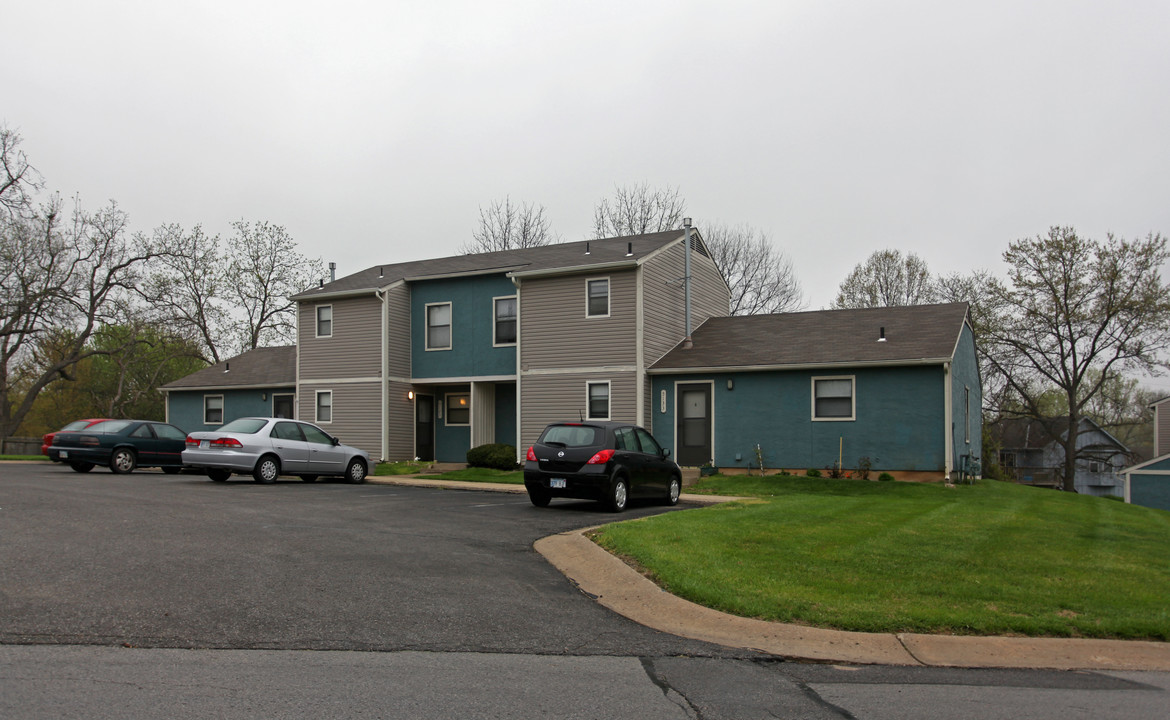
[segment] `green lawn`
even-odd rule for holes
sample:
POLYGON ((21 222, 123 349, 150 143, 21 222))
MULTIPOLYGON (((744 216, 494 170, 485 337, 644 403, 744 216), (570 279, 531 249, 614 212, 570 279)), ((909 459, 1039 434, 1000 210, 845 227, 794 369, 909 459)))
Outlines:
POLYGON ((595 534, 600 545, 635 562, 668 591, 701 604, 743 616, 852 630, 1170 639, 1170 513, 1102 499, 989 481, 947 489, 943 485, 786 477, 715 477, 687 490, 752 497, 756 499, 605 526, 595 534))
POLYGON ((387 476, 411 474, 416 474, 429 469, 431 463, 401 461, 399 462, 382 462, 376 464, 372 474, 375 476, 387 476))

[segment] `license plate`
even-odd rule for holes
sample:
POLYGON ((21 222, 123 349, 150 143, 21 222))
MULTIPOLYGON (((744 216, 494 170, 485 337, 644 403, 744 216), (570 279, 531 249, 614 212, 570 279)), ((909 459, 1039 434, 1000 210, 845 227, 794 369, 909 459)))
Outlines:
POLYGON ((550 488, 557 489, 562 489, 566 487, 566 479, 562 478, 550 478, 550 488))
POLYGON ((62 450, 63 451, 59 451, 59 457, 62 458, 68 458, 68 451, 62 450))
POLYGON ((209 440, 205 439, 201 440, 200 441, 200 447, 201 449, 205 449, 209 447, 209 440))

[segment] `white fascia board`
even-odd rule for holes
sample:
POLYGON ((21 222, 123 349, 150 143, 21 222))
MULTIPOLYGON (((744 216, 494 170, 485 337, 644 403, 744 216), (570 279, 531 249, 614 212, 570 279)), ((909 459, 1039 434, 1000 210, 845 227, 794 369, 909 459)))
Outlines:
POLYGON ((941 365, 951 361, 950 357, 906 360, 857 362, 803 363, 766 365, 689 367, 673 368, 652 368, 646 371, 650 374, 664 375, 669 374, 723 373, 757 372, 762 371, 786 371, 846 368, 897 367, 913 367, 935 365, 941 365))
POLYGON ((451 377, 425 378, 411 378, 407 381, 416 385, 435 385, 466 384, 472 382, 510 382, 515 381, 517 376, 513 375, 496 375, 492 376, 473 376, 451 377))
POLYGON ((319 293, 307 296, 294 296, 290 298, 298 302, 314 302, 321 300, 355 297, 377 294, 404 284, 404 280, 400 279, 383 286, 365 288, 343 291, 319 293))
POLYGON ((506 273, 510 274, 513 269, 525 267, 522 265, 509 265, 499 267, 437 274, 407 277, 403 279, 406 282, 415 282, 433 280, 480 276, 506 273))
POLYGON ((248 390, 257 389, 268 390, 274 388, 291 387, 295 387, 295 381, 279 382, 265 384, 235 385, 221 386, 207 385, 160 388, 164 393, 183 391, 217 391, 240 390, 248 390))

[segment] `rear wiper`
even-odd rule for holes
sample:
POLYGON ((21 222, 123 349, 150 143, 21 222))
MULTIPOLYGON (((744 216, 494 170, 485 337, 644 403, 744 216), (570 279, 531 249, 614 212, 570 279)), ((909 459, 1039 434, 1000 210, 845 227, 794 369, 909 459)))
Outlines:
POLYGON ((566 443, 555 441, 547 441, 543 444, 549 445, 556 446, 563 448, 567 447, 566 443))

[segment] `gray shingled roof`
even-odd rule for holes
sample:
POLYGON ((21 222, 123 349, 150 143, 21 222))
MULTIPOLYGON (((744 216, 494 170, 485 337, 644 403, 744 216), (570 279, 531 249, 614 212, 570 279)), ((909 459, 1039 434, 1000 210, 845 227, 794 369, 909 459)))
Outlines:
POLYGON ((625 263, 633 265, 643 257, 682 237, 684 231, 680 229, 628 237, 601 239, 549 245, 541 247, 463 255, 375 266, 292 296, 295 301, 336 294, 369 291, 385 287, 399 280, 485 272, 495 270, 502 272, 539 272, 625 263), (633 252, 626 255, 631 243, 633 252), (589 254, 585 252, 588 244, 589 254))
POLYGON ((822 311, 733 317, 712 317, 692 332, 693 348, 683 350, 681 343, 652 365, 651 372, 697 369, 739 369, 793 366, 881 363, 911 363, 923 360, 940 360, 952 357, 967 313, 967 303, 822 311), (884 326, 886 342, 877 341, 884 326))
POLYGON ((269 387, 294 386, 296 379, 296 346, 277 346, 253 349, 162 386, 162 390, 213 389, 244 387, 269 387))

